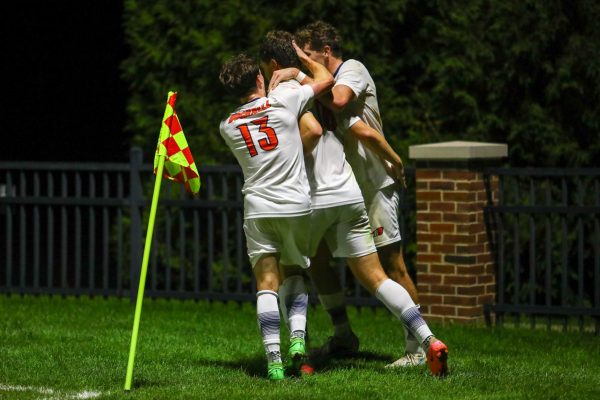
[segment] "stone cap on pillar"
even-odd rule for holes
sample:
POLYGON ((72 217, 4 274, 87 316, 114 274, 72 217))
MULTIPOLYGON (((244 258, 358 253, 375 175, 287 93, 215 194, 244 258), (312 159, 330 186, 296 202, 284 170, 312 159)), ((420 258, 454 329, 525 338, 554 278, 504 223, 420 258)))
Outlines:
POLYGON ((414 145, 409 147, 409 158, 417 160, 461 161, 465 160, 500 159, 508 156, 508 144, 462 141, 449 141, 437 143, 420 145, 414 145))

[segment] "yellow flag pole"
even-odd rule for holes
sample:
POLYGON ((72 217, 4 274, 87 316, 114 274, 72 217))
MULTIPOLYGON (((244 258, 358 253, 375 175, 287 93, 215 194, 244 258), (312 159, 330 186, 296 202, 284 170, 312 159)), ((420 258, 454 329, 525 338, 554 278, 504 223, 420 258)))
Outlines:
POLYGON ((165 157, 164 155, 159 155, 159 164, 157 170, 153 196, 150 213, 150 217, 146 237, 140 277, 138 289, 135 313, 131 341, 125 386, 124 390, 130 390, 132 382, 133 370, 139 327, 146 277, 152 238, 153 234, 157 205, 159 196, 165 157))
MULTIPOLYGON (((141 270, 138 289, 136 305, 130 348, 125 384, 124 388, 127 392, 131 389, 133 373, 133 369, 139 328, 148 264, 155 221, 156 212, 162 179, 165 159, 166 157, 166 151, 162 151, 163 148, 160 144, 164 129, 170 129, 163 123, 173 110, 167 104, 159 138, 158 153, 157 151, 158 161, 153 196, 151 206, 148 227, 146 237, 141 270)), ((173 92, 169 92, 169 99, 172 93, 173 92)))

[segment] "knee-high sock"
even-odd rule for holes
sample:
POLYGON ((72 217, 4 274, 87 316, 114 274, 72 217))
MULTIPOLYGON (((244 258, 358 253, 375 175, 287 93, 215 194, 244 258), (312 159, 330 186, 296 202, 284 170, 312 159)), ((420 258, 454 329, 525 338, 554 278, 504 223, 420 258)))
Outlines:
POLYGON ((285 299, 289 292, 289 285, 287 282, 287 278, 279 285, 278 295, 279 309, 286 325, 289 328, 288 312, 285 299))
POLYGON ((281 309, 289 329, 291 337, 305 337, 308 305, 308 296, 306 287, 303 276, 298 275, 294 275, 286 278, 280 287, 279 294, 279 300, 281 309))
POLYGON ((420 344, 419 342, 410 330, 407 329, 406 326, 403 326, 404 330, 405 342, 405 351, 409 353, 416 353, 420 351, 420 344))
POLYGON ((269 362, 281 362, 280 343, 280 317, 278 305, 278 296, 276 292, 268 290, 257 291, 257 315, 258 325, 261 332, 264 347, 269 362))
POLYGON ((329 315, 334 328, 334 336, 344 337, 352 333, 350 326, 345 304, 345 298, 344 293, 341 291, 336 293, 325 295, 318 295, 319 299, 322 305, 329 315))
POLYGON ((390 279, 386 279, 376 290, 376 296, 403 324, 417 339, 421 344, 429 337, 433 335, 431 331, 422 317, 417 307, 406 290, 400 285, 390 279))

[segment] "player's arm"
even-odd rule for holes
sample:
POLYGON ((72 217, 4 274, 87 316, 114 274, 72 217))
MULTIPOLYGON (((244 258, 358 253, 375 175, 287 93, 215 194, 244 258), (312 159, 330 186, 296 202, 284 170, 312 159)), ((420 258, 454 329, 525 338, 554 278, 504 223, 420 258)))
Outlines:
POLYGON ((311 83, 307 83, 312 87, 315 97, 329 90, 333 87, 334 81, 332 74, 328 71, 326 67, 315 61, 311 60, 297 44, 292 40, 292 44, 302 64, 307 67, 313 78, 311 83))
MULTIPOLYGON (((331 91, 320 94, 319 99, 323 104, 323 105, 335 112, 343 110, 344 107, 356 97, 351 88, 343 84, 334 86, 331 91)), ((314 81, 311 77, 305 74, 297 68, 291 67, 274 71, 269 84, 269 91, 273 90, 280 82, 288 80, 294 79, 304 85, 313 83, 314 81)))
POLYGON ((345 108, 347 104, 351 102, 356 96, 352 89, 344 84, 339 84, 334 86, 330 93, 325 94, 318 99, 323 103, 323 105, 335 112, 341 111, 345 108))
POLYGON ((273 73, 269 83, 269 93, 278 86, 278 84, 284 81, 295 79, 302 84, 309 84, 314 82, 312 78, 301 71, 297 68, 293 67, 281 69, 272 72, 273 73))
POLYGON ((329 90, 333 86, 334 82, 333 76, 331 74, 324 66, 310 59, 293 41, 292 43, 300 60, 308 69, 312 75, 312 77, 305 74, 297 68, 293 67, 281 69, 273 72, 269 85, 269 91, 272 91, 280 82, 288 80, 295 79, 303 85, 311 85, 315 94, 315 97, 329 90))
POLYGON ((404 168, 401 157, 394 151, 387 141, 384 136, 369 126, 361 120, 359 120, 350 126, 349 131, 362 143, 376 154, 383 160, 389 162, 391 165, 384 162, 384 165, 390 175, 401 183, 406 189, 406 185, 404 173, 404 168))
POLYGON ((318 142, 322 135, 323 130, 321 126, 314 116, 311 112, 306 112, 300 117, 299 122, 300 134, 303 145, 304 154, 310 154, 316 146, 318 142))

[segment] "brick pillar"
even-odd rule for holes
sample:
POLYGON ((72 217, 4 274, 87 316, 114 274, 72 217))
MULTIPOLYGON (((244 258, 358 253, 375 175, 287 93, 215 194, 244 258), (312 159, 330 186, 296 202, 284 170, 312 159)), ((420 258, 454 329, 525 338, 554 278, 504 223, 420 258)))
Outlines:
POLYGON ((507 155, 507 146, 503 144, 468 142, 446 142, 434 144, 411 146, 409 150, 409 158, 416 160, 417 242, 417 280, 422 313, 430 321, 474 322, 483 319, 483 305, 495 301, 495 274, 492 253, 485 226, 483 211, 487 198, 482 171, 482 166, 494 164, 507 155))

